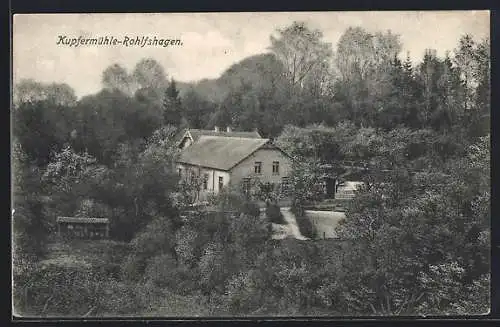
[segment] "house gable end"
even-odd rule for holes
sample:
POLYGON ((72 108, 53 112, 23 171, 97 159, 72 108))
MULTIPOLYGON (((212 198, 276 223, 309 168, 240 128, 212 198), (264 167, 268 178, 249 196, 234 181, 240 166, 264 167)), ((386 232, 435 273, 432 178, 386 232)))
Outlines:
POLYGON ((180 148, 184 148, 184 144, 185 144, 187 140, 190 140, 192 144, 194 141, 194 140, 189 130, 186 130, 186 131, 181 139, 178 143, 178 147, 180 148))
POLYGON ((247 155, 247 156, 243 158, 238 162, 228 169, 230 171, 239 165, 258 151, 261 150, 276 150, 283 154, 286 157, 291 161, 293 161, 293 159, 290 155, 270 141, 267 141, 267 142, 247 155))

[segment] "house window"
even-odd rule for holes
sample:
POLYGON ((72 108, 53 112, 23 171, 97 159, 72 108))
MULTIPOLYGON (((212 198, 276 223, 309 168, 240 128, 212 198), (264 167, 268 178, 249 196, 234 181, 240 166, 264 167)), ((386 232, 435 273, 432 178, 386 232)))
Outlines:
POLYGON ((209 175, 205 173, 204 175, 203 182, 203 190, 207 190, 208 188, 208 183, 209 175))
POLYGON ((222 189, 224 185, 223 181, 223 177, 221 175, 218 179, 219 186, 219 190, 223 190, 222 189))
POLYGON ((272 170, 273 175, 279 175, 279 162, 277 161, 273 161, 272 170))
POLYGON ((182 174, 182 169, 180 168, 178 168, 178 175, 181 176, 182 174))
POLYGON ((250 178, 243 178, 243 190, 245 194, 248 194, 250 190, 250 180, 251 182, 250 178))
POLYGON ((261 174, 262 162, 255 162, 254 169, 255 174, 261 174))
POLYGON ((282 189, 284 192, 288 192, 290 188, 290 182, 288 177, 283 177, 282 180, 282 189))

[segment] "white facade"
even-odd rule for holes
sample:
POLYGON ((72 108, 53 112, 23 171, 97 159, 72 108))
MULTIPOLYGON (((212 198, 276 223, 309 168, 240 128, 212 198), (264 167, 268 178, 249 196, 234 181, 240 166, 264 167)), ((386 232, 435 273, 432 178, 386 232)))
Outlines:
POLYGON ((201 183, 198 197, 199 201, 205 200, 209 194, 216 194, 220 192, 221 188, 227 187, 230 182, 230 173, 225 171, 218 170, 204 167, 197 167, 184 164, 177 164, 176 168, 178 173, 180 174, 181 178, 189 178, 189 176, 193 176, 201 178, 201 183), (206 178, 206 182, 202 181, 206 178))

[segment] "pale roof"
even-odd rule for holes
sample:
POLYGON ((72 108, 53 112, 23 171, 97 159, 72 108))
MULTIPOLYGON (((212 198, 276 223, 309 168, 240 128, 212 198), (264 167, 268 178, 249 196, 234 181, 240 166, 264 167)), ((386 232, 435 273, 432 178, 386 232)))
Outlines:
POLYGON ((228 171, 261 147, 267 143, 270 139, 256 138, 228 137, 212 136, 201 136, 198 141, 181 152, 178 162, 196 166, 199 166, 221 170, 228 171))
POLYGON ((188 130, 193 138, 194 141, 196 141, 202 136, 218 136, 231 137, 252 138, 256 138, 260 139, 262 138, 258 132, 256 131, 247 132, 243 131, 233 131, 229 132, 222 130, 221 130, 217 132, 214 130, 191 129, 190 129, 188 130))
POLYGON ((215 136, 234 137, 249 138, 253 138, 262 139, 261 135, 256 131, 234 131, 228 132, 224 130, 221 130, 217 132, 215 130, 211 130, 195 129, 187 128, 182 130, 178 135, 177 133, 176 139, 178 143, 182 141, 185 137, 188 131, 195 143, 201 136, 215 136))
POLYGON ((74 223, 102 223, 106 224, 110 222, 108 218, 103 218, 83 217, 57 217, 57 222, 74 223))

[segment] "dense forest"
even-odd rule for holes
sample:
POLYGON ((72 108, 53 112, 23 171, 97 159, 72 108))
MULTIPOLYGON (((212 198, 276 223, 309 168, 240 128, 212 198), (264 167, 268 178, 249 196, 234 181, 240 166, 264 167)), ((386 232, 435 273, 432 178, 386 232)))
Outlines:
POLYGON ((23 80, 14 87, 12 115, 13 133, 12 143, 14 308, 21 315, 101 316, 106 315, 296 315, 473 314, 489 312, 490 230, 490 40, 476 40, 465 34, 442 59, 430 48, 419 62, 412 62, 402 49, 399 35, 389 32, 371 33, 357 26, 346 29, 335 47, 323 39, 322 33, 298 21, 270 36, 270 51, 236 62, 218 78, 191 83, 179 83, 152 58, 142 59, 130 72, 116 63, 102 72, 102 91, 78 99, 70 85, 23 80), (208 219, 181 220, 181 213, 189 203, 189 185, 180 183, 173 167, 177 152, 174 142, 179 131, 186 127, 211 129, 215 126, 231 126, 235 130, 258 130, 263 136, 271 138, 297 160, 291 180, 294 201, 299 206, 320 196, 316 189, 321 164, 345 160, 368 162, 374 168, 346 210, 346 218, 337 231, 348 242, 272 240, 253 200, 231 189, 212 200, 222 213, 208 219), (101 264, 66 266, 46 261, 54 240, 57 216, 110 217, 111 238, 99 255, 101 264), (232 216, 223 213, 228 207, 242 214, 232 216))

